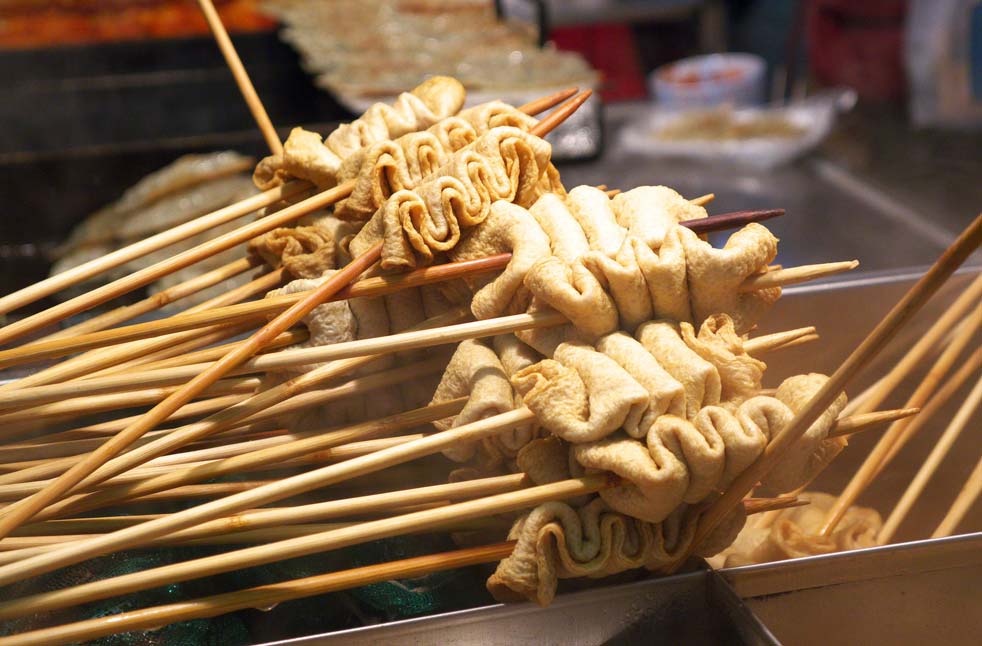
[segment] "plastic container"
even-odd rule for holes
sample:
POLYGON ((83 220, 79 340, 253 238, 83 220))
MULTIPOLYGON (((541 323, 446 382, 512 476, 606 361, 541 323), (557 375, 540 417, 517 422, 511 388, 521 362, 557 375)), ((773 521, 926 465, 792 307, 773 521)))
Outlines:
POLYGON ((764 84, 766 64, 763 58, 750 54, 737 53, 733 54, 714 54, 683 59, 657 68, 648 76, 649 87, 660 108, 677 108, 710 107, 726 104, 737 106, 753 106, 763 103, 765 96, 764 84))

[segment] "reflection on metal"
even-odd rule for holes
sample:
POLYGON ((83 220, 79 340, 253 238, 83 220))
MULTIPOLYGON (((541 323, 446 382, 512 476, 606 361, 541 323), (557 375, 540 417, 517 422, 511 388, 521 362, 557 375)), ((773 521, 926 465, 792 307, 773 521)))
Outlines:
POLYGON ((834 644, 977 644, 982 633, 982 547, 982 533, 873 548, 851 552, 727 570, 722 573, 743 595, 756 616, 784 643, 804 646, 834 644))
MULTIPOLYGON (((880 578, 903 576, 953 568, 982 567, 982 532, 939 539, 925 540, 749 566, 725 569, 720 572, 740 597, 749 598, 880 578)), ((979 586, 979 597, 982 601, 982 586, 979 586)))
POLYGON ((294 646, 310 646, 386 644, 412 644, 416 646, 455 644, 508 645, 609 645, 624 646, 642 643, 687 644, 724 644, 766 646, 778 643, 717 574, 707 569, 693 572, 560 596, 546 609, 529 604, 493 606, 291 640, 275 643, 294 646))

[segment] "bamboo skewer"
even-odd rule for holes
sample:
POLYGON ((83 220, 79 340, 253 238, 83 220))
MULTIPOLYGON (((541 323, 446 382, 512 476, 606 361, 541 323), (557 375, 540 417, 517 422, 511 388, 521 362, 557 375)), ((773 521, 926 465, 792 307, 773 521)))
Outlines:
MULTIPOLYGON (((820 531, 822 536, 829 536, 844 514, 887 464, 887 455, 896 447, 897 452, 910 437, 906 431, 912 420, 901 420, 894 423, 880 439, 828 511, 820 531)), ((982 329, 982 304, 977 309, 976 316, 970 314, 960 326, 958 335, 942 353, 938 359, 907 401, 905 407, 923 407, 979 329, 982 329)))
POLYGON ((850 436, 874 427, 880 424, 910 417, 918 414, 921 409, 917 408, 907 408, 903 409, 889 410, 884 411, 854 415, 840 418, 827 434, 827 439, 850 436))
POLYGON ((892 461, 896 454, 908 440, 916 435, 924 425, 934 417, 968 380, 972 376, 982 369, 982 347, 976 349, 955 373, 946 380, 944 384, 930 399, 916 419, 912 420, 904 430, 904 435, 901 440, 892 446, 885 459, 875 473, 875 477, 892 461))
MULTIPOLYGON (((352 441, 353 437, 337 431, 311 439, 307 438, 310 432, 285 436, 277 436, 249 443, 253 450, 244 453, 238 445, 228 445, 192 452, 186 452, 149 461, 146 465, 162 465, 168 463, 166 458, 178 457, 182 460, 207 460, 229 457, 225 462, 216 462, 204 468, 186 467, 134 484, 127 484, 114 480, 107 483, 119 485, 90 494, 70 498, 50 506, 35 517, 39 520, 60 517, 67 513, 77 513, 107 506, 119 501, 229 473, 242 471, 266 463, 273 463, 307 451, 312 451, 317 447, 325 448, 336 443, 334 436, 343 437, 346 442, 352 441)), ((888 416, 897 417, 898 411, 887 411, 855 418, 843 418, 837 421, 830 434, 842 435, 858 433, 881 422, 888 416)), ((438 418, 454 413, 445 413, 438 418)), ((355 432, 350 429, 344 433, 355 432)))
MULTIPOLYGON (((172 228, 43 280, 28 287, 0 298, 0 315, 17 309, 109 270, 225 223, 229 222, 277 202, 293 197, 311 187, 306 182, 292 181, 172 228)), ((45 318, 43 325, 59 320, 45 318)), ((4 342, 16 337, 5 338, 4 342)), ((30 329, 41 327, 32 325, 30 329)))
POLYGON ((845 413, 863 413, 877 409, 915 367, 920 365, 931 350, 939 343, 952 327, 962 320, 966 313, 982 299, 982 274, 978 275, 966 289, 917 342, 889 372, 886 376, 848 405, 845 413))
MULTIPOLYGON (((4 314, 123 264, 220 225, 281 201, 286 201, 313 187, 307 182, 294 180, 165 231, 49 278, 21 290, 0 298, 0 314, 4 314)), ((540 108, 544 110, 556 105, 570 95, 568 90, 529 103, 519 108, 529 114, 537 114, 534 110, 540 108)), ((26 331, 21 332, 13 331, 15 336, 0 336, 0 343, 4 343, 21 335, 70 315, 61 313, 35 318, 26 331)), ((321 193, 318 200, 309 202, 307 208, 314 211, 346 196, 345 188, 351 189, 349 184, 332 189, 332 196, 321 193)), ((283 218, 282 213, 275 220, 275 228, 301 216, 303 212, 294 211, 295 216, 283 218)), ((88 304, 88 300, 74 303, 79 309, 72 313, 90 308, 99 303, 88 304)), ((262 230, 243 237, 240 243, 267 231, 262 230)), ((169 266, 162 275, 180 268, 169 266)), ((136 285, 128 289, 123 289, 118 295, 140 286, 136 285)), ((115 296, 109 296, 98 302, 103 302, 115 296)), ((236 242, 222 248, 235 247, 236 242)))
MULTIPOLYGON (((175 333, 222 321, 227 325, 260 319, 272 312, 283 312, 286 305, 295 305, 303 298, 310 296, 310 291, 296 294, 273 297, 259 301, 192 313, 70 338, 36 343, 0 352, 0 369, 26 362, 64 355, 113 343, 126 342, 155 335, 175 333)), ((359 282, 366 286, 353 290, 330 300, 340 300, 357 296, 375 296, 391 293, 411 284, 427 284, 490 270, 500 264, 506 264, 505 254, 484 259, 447 264, 418 271, 427 272, 416 275, 407 274, 405 281, 370 278, 359 282)), ((843 263, 827 263, 831 266, 814 265, 779 270, 765 275, 771 277, 766 282, 756 277, 747 280, 751 283, 772 287, 794 284, 843 271, 843 263)))
MULTIPOLYGON (((56 418, 61 419, 111 410, 132 408, 156 403, 167 397, 177 389, 173 386, 135 389, 131 391, 109 391, 102 394, 57 401, 25 409, 17 410, 0 415, 0 429, 9 424, 46 418, 56 418)), ((219 394, 252 393, 261 382, 256 378, 220 380, 202 393, 213 396, 219 394)))
MULTIPOLYGON (((558 312, 544 310, 529 314, 520 314, 457 324, 439 328, 398 333, 386 336, 338 343, 332 345, 282 351, 260 355, 229 371, 230 375, 253 373, 349 358, 419 349, 434 345, 458 342, 467 339, 491 336, 540 327, 548 327, 564 324, 569 321, 558 312)), ((201 372, 208 364, 196 363, 83 380, 22 389, 6 393, 0 392, 0 409, 30 405, 72 397, 118 391, 126 388, 159 387, 178 384, 201 372)), ((806 327, 750 339, 744 345, 744 351, 750 354, 759 354, 786 347, 788 343, 812 336, 816 328, 806 327)))
MULTIPOLYGON (((82 380, 86 382, 90 379, 110 376, 126 369, 138 368, 140 372, 213 361, 221 357, 224 353, 245 341, 235 341, 219 345, 214 344, 245 332, 251 331, 251 327, 244 329, 240 333, 235 333, 238 328, 231 328, 230 330, 206 336, 200 344, 189 341, 175 347, 179 352, 171 353, 153 353, 138 360, 133 360, 104 369, 82 380)), ((304 342, 309 339, 309 334, 305 328, 294 328, 281 335, 264 350, 263 354, 289 346, 304 342)))
MULTIPOLYGON (((245 342, 243 341, 236 341, 227 344, 210 347, 192 352, 182 353, 176 356, 139 364, 139 372, 144 372, 213 361, 219 358, 226 352, 245 342)), ((305 328, 295 328, 282 334, 264 350, 264 354, 275 350, 305 342, 309 339, 309 334, 305 328)))
MULTIPOLYGON (((40 570, 21 571, 20 577, 47 571, 48 567, 58 567, 102 553, 139 545, 144 540, 214 519, 239 510, 257 506, 388 467, 431 454, 456 443, 473 441, 514 428, 534 418, 528 408, 515 411, 432 435, 366 456, 282 480, 274 485, 251 491, 184 511, 106 536, 85 545, 76 542, 73 549, 59 555, 54 552, 19 564, 23 568, 44 568, 40 570)), ((7 576, 19 577, 5 567, 0 567, 0 584, 7 580, 7 576)))
POLYGON ((241 93, 271 152, 275 155, 283 153, 283 146, 267 113, 251 81, 211 0, 197 0, 200 7, 241 93))
POLYGON ((259 266, 261 262, 258 258, 251 256, 236 260, 154 294, 136 303, 118 308, 47 336, 44 340, 69 337, 94 331, 106 329, 168 305, 174 302, 244 273, 259 266))
MULTIPOLYGON (((167 419, 171 414, 195 398, 199 393, 222 377, 230 370, 259 351, 292 326, 317 305, 321 303, 375 264, 381 255, 381 242, 332 276, 307 297, 284 312, 251 337, 247 343, 229 353, 173 393, 143 416, 52 482, 43 490, 7 509, 0 521, 0 538, 49 504, 61 497, 108 460, 125 450, 132 442, 167 419)), ((333 192, 327 191, 312 199, 320 198, 333 192)), ((275 214, 256 223, 264 223, 275 216, 275 214)), ((287 211, 294 207, 288 207, 279 213, 287 211)))
MULTIPOLYGON (((716 500, 700 518, 692 544, 692 547, 700 545, 731 509, 737 505, 776 464, 786 450, 805 433, 811 425, 839 395, 850 380, 865 367, 954 272, 982 243, 982 216, 977 216, 958 238, 890 311, 886 316, 838 368, 829 379, 779 434, 770 441, 763 454, 738 476, 720 498, 716 500)), ((672 573, 693 553, 690 547, 687 554, 668 569, 672 573)))
MULTIPOLYGON (((222 322, 226 324, 264 320, 269 316, 281 314, 313 294, 315 290, 308 290, 295 294, 278 296, 247 303, 204 309, 159 320, 48 342, 38 342, 7 351, 0 351, 0 367, 5 357, 30 356, 34 359, 63 355, 115 343, 131 341, 160 335, 192 330, 222 322)), ((507 265, 511 254, 501 254, 496 256, 429 267, 401 275, 366 278, 356 282, 346 289, 330 297, 328 301, 387 295, 411 287, 416 287, 497 270, 507 265)))
MULTIPOLYGON (((66 338, 39 341, 10 350, 0 351, 0 367, 15 365, 22 362, 63 355, 130 340, 191 329, 219 321, 245 320, 260 320, 270 314, 279 313, 306 296, 308 291, 296 294, 264 299, 259 302, 223 308, 212 308, 205 312, 201 306, 186 314, 173 316, 167 319, 66 338)), ((447 264, 416 271, 400 276, 366 279, 336 298, 383 295, 408 286, 417 286, 455 278, 458 271, 466 274, 503 268, 510 259, 510 254, 500 254, 488 258, 447 264)), ((773 271, 766 274, 766 280, 760 276, 749 278, 740 291, 794 284, 835 274, 853 267, 848 263, 828 263, 773 271)), ((783 210, 746 211, 683 222, 684 226, 701 231, 714 231, 782 214, 783 210)))
POLYGON ((54 550, 50 553, 5 566, 0 567, 0 585, 103 554, 139 544, 146 540, 246 509, 266 504, 307 491, 378 471, 382 469, 432 454, 456 443, 476 440, 509 430, 534 420, 534 416, 527 407, 424 437, 419 440, 280 480, 273 485, 254 489, 188 509, 98 538, 75 542, 70 550, 54 550))
MULTIPOLYGON (((128 631, 150 628, 195 618, 211 617, 241 609, 256 607, 268 607, 282 602, 394 579, 413 578, 440 571, 484 563, 492 563, 508 557, 512 552, 516 543, 511 542, 440 553, 346 570, 206 597, 196 600, 154 607, 35 631, 6 638, 12 646, 38 644, 51 646, 128 631)), ((745 502, 748 515, 774 508, 772 505, 797 506, 805 502, 776 499, 759 501, 751 499, 745 502)))
MULTIPOLYGON (((234 464, 227 469, 235 468, 235 473, 255 473, 313 465, 334 464, 412 442, 426 436, 422 432, 350 442, 319 451, 300 455, 278 462, 266 462, 251 464, 246 467, 239 464, 234 464)), ((178 469, 208 470, 215 462, 225 462, 220 460, 198 460, 186 459, 180 454, 167 456, 169 464, 157 465, 148 463, 118 475, 97 489, 95 493, 106 490, 102 487, 114 486, 123 487, 134 485, 163 476, 168 476, 178 469)), ((36 518, 42 521, 63 516, 63 510, 73 514, 78 509, 103 507, 102 500, 75 504, 79 499, 70 498, 58 502, 42 511, 36 518)), ((7 502, 20 499, 44 488, 50 480, 44 480, 5 485, 0 492, 0 500, 7 502)), ((123 498, 124 502, 146 498, 142 493, 123 498)), ((147 492, 148 495, 174 490, 161 487, 160 491, 147 492)))
MULTIPOLYGON (((0 602, 0 620, 20 615, 29 601, 32 613, 53 603, 70 605, 160 585, 158 581, 164 570, 169 572, 168 584, 309 554, 337 549, 352 545, 422 530, 447 522, 470 520, 530 507, 552 500, 559 500, 595 492, 612 485, 618 479, 606 474, 596 474, 499 494, 378 520, 365 522, 341 529, 239 550, 201 559, 196 559, 100 581, 95 585, 85 584, 43 595, 35 595, 10 602, 0 602)), ((80 540, 29 560, 44 558, 52 553, 102 538, 97 537, 80 540)), ((10 564, 2 569, 18 565, 10 564)), ((129 531, 135 527, 116 532, 129 531)))
POLYGON ((786 348, 790 344, 794 343, 813 336, 817 336, 815 326, 808 326, 806 327, 766 335, 747 340, 743 345, 743 350, 748 354, 760 354, 768 351, 786 348))
POLYGON ((325 574, 208 597, 190 601, 112 615, 112 624, 104 618, 88 620, 1 638, 0 643, 9 646, 54 646, 121 632, 147 629, 187 619, 211 617, 241 609, 270 606, 281 602, 389 580, 414 577, 436 572, 496 561, 508 556, 516 544, 512 542, 469 548, 325 574))
MULTIPOLYGON (((93 372, 79 373, 78 364, 68 372, 73 376, 88 377, 116 372, 139 365, 176 356, 191 350, 197 349, 251 330, 254 327, 250 324, 207 335, 182 334, 171 337, 173 341, 166 346, 155 349, 160 345, 157 341, 160 337, 150 340, 139 341, 132 344, 82 355, 82 357, 90 358, 89 366, 112 362, 111 365, 99 368, 93 372)), ((266 292, 282 284, 285 273, 283 269, 279 268, 262 275, 247 283, 234 288, 184 311, 187 314, 236 304, 266 292)), ((50 374, 43 378, 50 382, 50 374)), ((14 384, 25 385, 23 380, 14 384)))
MULTIPOLYGON (((336 398, 339 393, 346 392, 342 386, 319 393, 304 392, 325 381, 344 375, 378 360, 381 355, 371 355, 329 363, 255 395, 226 409, 220 411, 199 422, 175 430, 147 445, 113 458, 80 481, 82 487, 91 486, 149 460, 209 435, 224 431, 244 423, 260 421, 309 406, 313 402, 319 402, 336 398)), ((394 378, 409 379, 404 368, 391 370, 384 374, 369 376, 348 383, 383 383, 394 378)), ((445 362, 438 357, 422 365, 445 367, 445 362)))
POLYGON ((968 511, 982 493, 982 459, 981 457, 950 508, 931 536, 931 538, 943 538, 951 535, 963 519, 968 511))
POLYGON ((579 91, 579 87, 572 87, 531 101, 516 108, 520 111, 530 115, 536 115, 554 107, 576 95, 579 91))
POLYGON ((704 206, 710 202, 715 198, 715 193, 709 193, 689 200, 693 204, 697 206, 704 206))
MULTIPOLYGON (((91 320, 77 326, 74 332, 64 330, 52 336, 67 336, 82 329, 91 330, 102 329, 158 308, 244 272, 259 263, 256 259, 246 258, 231 263, 166 290, 133 306, 119 308, 100 317, 96 317, 99 321, 91 320)), ((246 71, 211 0, 199 0, 203 14, 245 100, 271 151, 274 155, 283 153, 283 147, 246 71)))
POLYGON ((916 474, 883 525, 877 537, 877 542, 882 545, 888 543, 913 506, 957 439, 965 428, 982 401, 982 379, 980 379, 961 406, 916 474))
MULTIPOLYGON (((107 437, 117 432, 140 416, 135 415, 129 417, 91 424, 35 439, 47 439, 57 436, 57 439, 85 439, 98 438, 103 440, 107 437)), ((227 396, 201 400, 190 403, 175 413, 171 420, 185 419, 208 414, 227 408, 242 400, 242 395, 231 395, 227 396)), ((8 433, 8 428, 3 430, 8 433)))
POLYGON ((748 278, 739 286, 739 291, 746 292, 775 287, 783 287, 810 281, 853 270, 860 265, 858 260, 816 264, 771 271, 748 278))
POLYGON ((379 435, 409 428, 458 413, 464 402, 456 401, 427 407, 406 413, 394 421, 385 420, 368 422, 330 431, 314 431, 271 438, 267 441, 251 442, 253 449, 239 447, 239 454, 222 457, 231 451, 227 445, 192 453, 188 459, 209 459, 214 461, 203 467, 184 467, 171 469, 149 478, 139 478, 140 482, 132 483, 121 480, 119 475, 105 483, 111 486, 94 493, 68 498, 46 508, 36 518, 45 519, 61 516, 66 512, 72 513, 104 507, 115 502, 231 474, 285 461, 294 458, 326 451, 340 445, 373 438, 379 435))
MULTIPOLYGON (((530 484, 523 473, 501 476, 351 497, 296 506, 255 509, 228 517, 222 517, 180 531, 181 535, 199 538, 239 530, 259 529, 274 526, 320 522, 389 511, 406 506, 455 501, 517 490, 530 484)), ((164 515, 135 516, 132 521, 120 521, 118 517, 108 517, 96 523, 86 519, 53 520, 37 525, 38 528, 49 527, 55 532, 88 530, 100 532, 116 530, 159 518, 164 515)), ((21 529, 29 529, 36 526, 32 525, 21 529)))
POLYGON ((12 323, 0 329, 0 344, 7 343, 33 331, 88 309, 150 283, 164 276, 286 224, 311 212, 329 205, 348 196, 352 188, 351 183, 346 183, 305 199, 274 213, 236 229, 106 285, 96 288, 85 294, 54 306, 45 311, 12 323))
MULTIPOLYGON (((201 421, 169 431, 153 440, 111 461, 82 483, 82 486, 92 485, 200 439, 243 425, 252 426, 261 425, 298 411, 347 397, 394 385, 412 378, 443 369, 446 363, 439 357, 402 367, 353 379, 342 385, 314 392, 302 392, 316 383, 347 372, 377 359, 370 357, 319 368, 316 374, 311 373, 253 397, 240 400, 201 421)), ((28 474, 32 478, 56 476, 80 461, 80 456, 61 460, 50 460, 28 472, 19 472, 0 476, 0 482, 23 481, 28 474)), ((60 503, 54 503, 48 510, 60 509, 60 503)))
MULTIPOLYGON (((354 188, 354 181, 349 181, 293 204, 254 222, 222 235, 107 285, 95 289, 79 297, 71 299, 42 312, 0 328, 0 344, 6 343, 40 328, 119 296, 168 274, 287 224, 307 214, 346 198, 354 188)), ((592 92, 588 89, 565 103, 536 124, 530 131, 533 135, 544 136, 566 119, 588 99, 592 92)))

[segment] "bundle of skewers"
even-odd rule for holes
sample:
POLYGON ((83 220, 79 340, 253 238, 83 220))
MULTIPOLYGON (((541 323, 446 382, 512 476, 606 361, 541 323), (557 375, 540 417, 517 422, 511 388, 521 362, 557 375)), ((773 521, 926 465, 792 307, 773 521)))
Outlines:
MULTIPOLYGON (((778 241, 760 222, 784 214, 778 209, 709 215, 710 195, 690 200, 660 185, 621 191, 563 185, 544 137, 590 96, 571 90, 518 107, 496 102, 463 110, 464 88, 452 78, 434 77, 390 104, 378 104, 325 137, 297 127, 282 145, 210 5, 201 2, 270 147, 253 176, 260 193, 106 254, 0 299, 4 313, 257 211, 259 218, 0 329, 0 344, 47 335, 0 351, 0 368, 60 360, 0 388, 0 585, 28 589, 38 577, 109 554, 173 545, 224 546, 222 552, 67 587, 6 596, 0 603, 0 621, 35 617, 43 627, 0 638, 0 644, 68 643, 474 564, 499 562, 486 587, 499 600, 550 603, 560 579, 605 577, 631 570, 673 573, 693 555, 748 562, 776 552, 770 528, 795 535, 799 551, 849 548, 871 521, 852 504, 914 432, 928 410, 973 373, 969 369, 937 388, 978 330, 980 278, 895 370, 850 403, 843 390, 982 241, 982 220, 977 219, 831 376, 806 372, 764 389, 764 355, 818 339, 814 327, 755 337, 753 328, 779 298, 782 287, 853 269, 855 260, 802 267, 774 266, 778 241), (81 604, 399 536, 432 532, 468 533, 469 547, 67 623, 44 619, 81 604), (893 422, 846 492, 832 501, 805 492, 808 485, 846 446, 846 436, 893 422), (149 298, 52 333, 50 326, 245 243, 248 254, 149 298), (128 323, 235 273, 258 272, 250 282, 176 314, 143 323, 128 323), (946 342, 933 372, 901 410, 878 410, 905 374, 946 342), (185 508, 171 513, 132 513, 163 501, 181 501, 185 508), (424 458, 442 482, 425 481, 407 467, 424 458), (732 230, 723 248, 711 247, 703 233, 732 230), (304 494, 315 500, 288 506, 270 506, 304 494), (822 546, 801 548, 804 536, 823 539, 822 546)), ((873 529, 874 540, 887 540, 944 454, 939 448, 885 527, 873 529)), ((979 487, 977 473, 939 532, 950 532, 979 487)), ((957 436, 980 396, 977 387, 950 427, 957 436)))

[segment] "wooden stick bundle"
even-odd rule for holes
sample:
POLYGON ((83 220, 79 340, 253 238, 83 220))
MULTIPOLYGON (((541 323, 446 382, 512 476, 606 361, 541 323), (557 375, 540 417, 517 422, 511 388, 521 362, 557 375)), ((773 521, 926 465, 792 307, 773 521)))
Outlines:
MULTIPOLYGON (((308 292, 263 299, 258 302, 220 308, 194 308, 193 312, 155 321, 64 338, 40 341, 9 350, 0 351, 0 368, 133 340, 192 329, 219 322, 262 320, 270 314, 278 314, 307 296, 308 292)), ((405 275, 367 279, 334 296, 333 300, 342 300, 359 296, 376 296, 389 294, 407 287, 425 285, 503 268, 510 259, 510 254, 501 254, 489 258, 446 264, 415 271, 405 275)), ((798 284, 851 270, 858 266, 858 260, 810 265, 772 271, 750 278, 740 287, 740 291, 754 291, 760 289, 798 284)), ((697 223, 705 229, 713 231, 732 226, 729 213, 682 223, 693 229, 697 223)), ((770 211, 738 212, 740 222, 753 221, 770 211)))
POLYGON ((931 538, 943 538, 952 534, 965 515, 982 493, 982 458, 980 458, 952 505, 938 526, 932 534, 931 538))
MULTIPOLYGON (((380 337, 260 355, 229 372, 230 375, 248 374, 351 358, 413 350, 475 338, 488 337, 522 330, 566 324, 568 319, 555 312, 542 311, 530 314, 521 314, 452 325, 426 330, 403 332, 380 337)), ((6 393, 0 392, 0 409, 33 405, 70 398, 88 396, 131 389, 172 386, 193 377, 208 366, 204 363, 191 363, 183 365, 131 372, 126 374, 22 389, 6 393)), ((787 347, 789 343, 814 336, 815 327, 806 327, 750 339, 743 346, 748 354, 757 355, 787 347)), ((206 356, 210 357, 216 350, 206 350, 206 356)), ((225 347, 233 348, 241 343, 225 347)))
POLYGON ((884 523, 877 536, 877 542, 882 545, 888 543, 940 465, 982 402, 982 379, 980 379, 972 390, 950 422, 884 523))
MULTIPOLYGON (((880 439, 827 513, 820 532, 824 536, 830 535, 841 518, 887 463, 888 454, 898 451, 912 436, 907 433, 911 420, 901 420, 894 423, 880 439)), ((975 335, 978 330, 982 328, 982 304, 959 326, 958 334, 941 355, 907 401, 904 407, 923 407, 940 383, 975 335)))
MULTIPOLYGON (((691 547, 698 546, 714 530, 729 511, 737 505, 776 464, 786 450, 805 433, 810 426, 840 394, 847 383, 868 364, 909 320, 982 243, 982 216, 978 216, 892 309, 886 316, 840 366, 809 402, 776 437, 771 440, 762 455, 738 476, 724 494, 713 503, 699 521, 691 547)), ((692 552, 679 560, 667 570, 674 573, 692 552)))

